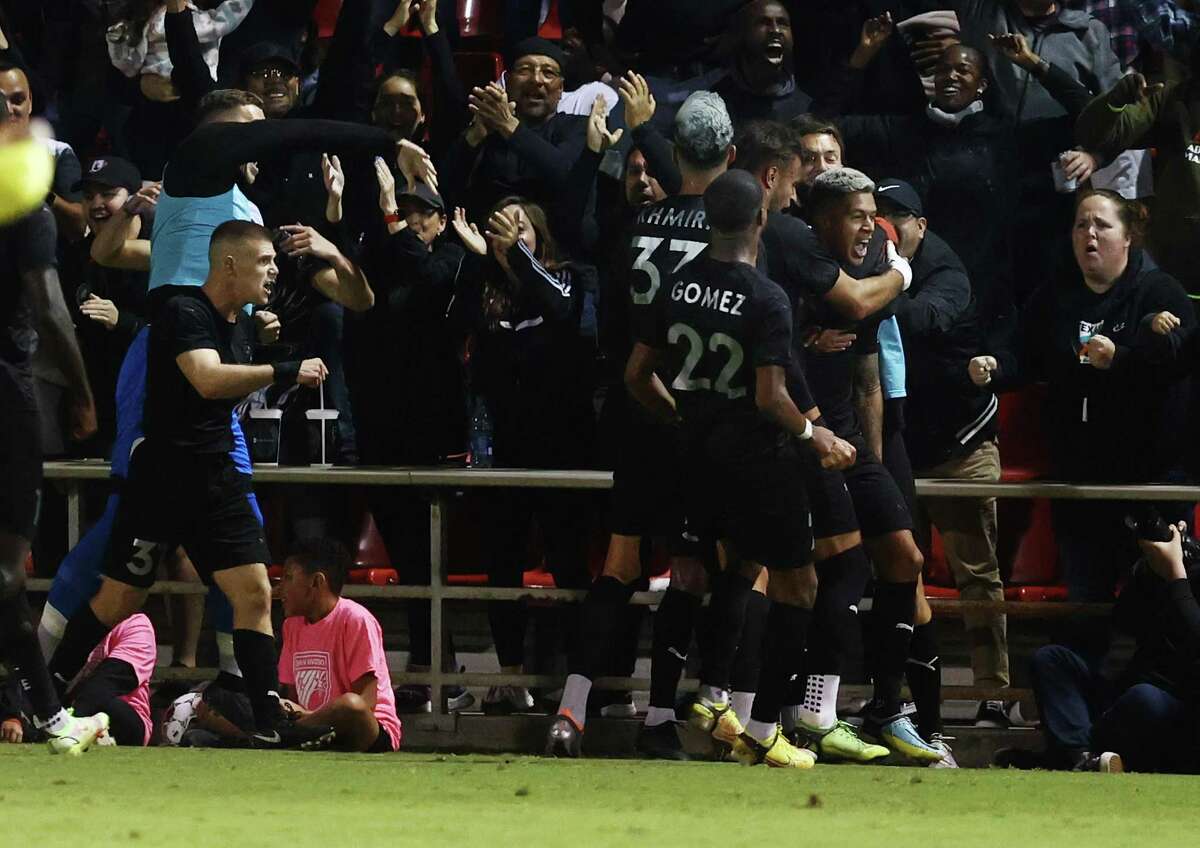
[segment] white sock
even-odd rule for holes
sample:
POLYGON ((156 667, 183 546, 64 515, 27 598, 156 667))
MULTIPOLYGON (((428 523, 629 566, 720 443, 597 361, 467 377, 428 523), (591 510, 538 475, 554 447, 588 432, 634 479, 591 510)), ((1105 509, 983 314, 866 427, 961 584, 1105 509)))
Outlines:
POLYGON ((577 674, 571 674, 567 676, 558 710, 559 714, 567 713, 581 730, 585 725, 588 696, 592 687, 592 681, 584 676, 577 674))
POLYGON ((759 721, 751 719, 746 723, 746 732, 760 742, 765 743, 772 740, 777 730, 776 724, 759 721))
POLYGON ((644 723, 646 727, 654 727, 671 722, 677 721, 674 709, 649 706, 647 712, 644 723))
POLYGON ((44 606, 37 633, 41 651, 47 663, 51 660, 63 636, 67 622, 66 618, 48 603, 44 606))
POLYGON ((805 695, 802 704, 797 707, 789 707, 789 711, 795 710, 794 721, 813 728, 825 730, 833 728, 837 722, 836 706, 841 676, 833 675, 809 675, 806 680, 805 695))
POLYGON ((224 672, 239 677, 243 676, 235 658, 232 633, 216 632, 215 637, 218 651, 219 669, 224 672))
POLYGON ((35 726, 44 731, 50 735, 55 735, 64 730, 69 723, 71 717, 66 710, 60 707, 59 711, 47 720, 43 721, 35 717, 34 722, 35 726))
POLYGON ((740 719, 748 719, 751 713, 755 696, 755 692, 740 692, 734 691, 730 697, 731 706, 736 716, 740 719))
POLYGON ((728 690, 707 685, 700 685, 698 693, 699 699, 708 705, 718 705, 725 706, 729 701, 729 694, 728 690))

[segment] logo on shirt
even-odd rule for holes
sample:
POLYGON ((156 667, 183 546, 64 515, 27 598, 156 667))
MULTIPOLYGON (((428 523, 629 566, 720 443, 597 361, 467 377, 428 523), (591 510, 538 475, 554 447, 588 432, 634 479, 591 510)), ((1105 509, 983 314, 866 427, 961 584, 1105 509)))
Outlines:
POLYGON ((314 710, 321 708, 328 702, 330 691, 330 654, 322 651, 305 651, 296 653, 293 660, 293 669, 298 701, 305 709, 314 710))
POLYGON ((1188 145, 1185 151, 1185 157, 1191 164, 1200 164, 1200 144, 1194 143, 1188 145))

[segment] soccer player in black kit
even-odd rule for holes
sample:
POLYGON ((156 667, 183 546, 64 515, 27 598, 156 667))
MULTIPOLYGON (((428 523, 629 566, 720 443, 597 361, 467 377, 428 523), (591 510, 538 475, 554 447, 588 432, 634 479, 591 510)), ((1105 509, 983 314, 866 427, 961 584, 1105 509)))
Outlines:
MULTIPOLYGON (((155 553, 181 544, 206 582, 215 583, 232 602, 234 613, 234 649, 254 714, 256 730, 249 742, 256 747, 280 747, 322 741, 328 732, 284 723, 278 701, 277 660, 270 613, 270 588, 265 565, 269 556, 261 524, 250 503, 250 478, 238 471, 230 454, 233 445, 232 412, 239 399, 270 384, 317 387, 328 372, 320 358, 261 366, 250 364, 256 325, 243 307, 266 304, 278 273, 271 232, 257 223, 232 219, 216 227, 210 238, 208 275, 202 287, 181 287, 154 315, 148 343, 144 442, 134 451, 123 496, 130 507, 119 512, 114 536, 133 539, 134 555, 111 549, 105 577, 132 587, 124 596, 142 603, 155 579, 155 553)), ((135 611, 127 608, 118 620, 135 611)))
MULTIPOLYGON (((770 573, 768 593, 771 603, 764 639, 765 664, 749 721, 733 746, 734 757, 746 765, 765 763, 775 767, 810 768, 816 760, 812 751, 792 746, 778 729, 778 718, 790 678, 798 672, 817 586, 802 451, 811 450, 815 428, 794 403, 786 388, 791 358, 792 315, 786 293, 755 269, 760 235, 766 219, 762 190, 754 177, 743 171, 731 171, 716 179, 704 193, 704 205, 712 236, 708 252, 662 282, 668 287, 649 315, 637 316, 636 343, 626 368, 626 384, 636 400, 660 418, 681 427, 686 507, 691 532, 719 540, 729 565, 752 583, 764 566, 770 573), (668 389, 655 373, 665 365, 664 373, 676 374, 668 389)), ((851 449, 830 462, 847 465, 854 460, 851 449)))
MULTIPOLYGON (((32 614, 25 592, 25 564, 35 531, 41 496, 42 462, 38 413, 33 384, 32 357, 40 339, 34 321, 41 327, 41 342, 69 382, 71 436, 83 439, 96 432, 95 408, 82 359, 55 269, 55 222, 48 208, 44 206, 0 229, 0 391, 0 655, 9 664, 33 705, 35 726, 46 733, 51 753, 82 754, 110 725, 106 714, 78 718, 64 710, 45 664, 36 635, 32 614)), ((37 183, 39 174, 50 174, 42 152, 27 147, 29 158, 25 178, 37 183)), ((0 149, 27 142, 18 132, 0 130, 0 149)), ((0 206, 19 201, 20 192, 10 191, 0 206)), ((0 99, 0 115, 7 113, 7 102, 0 99)), ((34 186, 44 197, 49 185, 34 186)))

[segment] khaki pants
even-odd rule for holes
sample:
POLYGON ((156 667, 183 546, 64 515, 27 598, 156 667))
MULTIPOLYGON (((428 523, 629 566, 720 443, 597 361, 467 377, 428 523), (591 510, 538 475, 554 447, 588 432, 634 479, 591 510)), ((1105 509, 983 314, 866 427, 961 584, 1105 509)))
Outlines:
MULTIPOLYGON (((997 506, 994 498, 937 498, 920 498, 917 527, 923 542, 928 542, 928 524, 933 523, 941 535, 948 564, 962 599, 974 601, 1002 601, 1004 597, 997 556, 997 506)), ((975 684, 980 686, 1007 687, 1010 683, 1005 614, 971 613, 963 617, 970 646, 975 684)), ((993 439, 982 442, 969 454, 917 472, 920 477, 997 481, 1001 472, 997 442, 993 439)))

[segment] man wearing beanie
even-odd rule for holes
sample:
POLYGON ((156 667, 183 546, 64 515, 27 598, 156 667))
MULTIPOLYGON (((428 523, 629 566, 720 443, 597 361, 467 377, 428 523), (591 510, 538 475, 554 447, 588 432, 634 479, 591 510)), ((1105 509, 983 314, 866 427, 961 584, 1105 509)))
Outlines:
MULTIPOLYGON (((563 90, 564 54, 558 46, 535 36, 517 44, 507 70, 506 88, 497 83, 473 89, 468 99, 473 121, 448 151, 439 171, 448 208, 464 206, 471 220, 485 220, 492 205, 506 196, 518 195, 538 202, 549 211, 551 219, 578 224, 578 211, 571 217, 562 214, 565 209, 580 205, 580 199, 565 196, 564 188, 585 147, 587 117, 556 113, 563 90)), ((593 202, 589 202, 580 233, 555 233, 568 242, 594 230, 593 202)))

